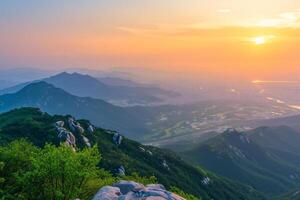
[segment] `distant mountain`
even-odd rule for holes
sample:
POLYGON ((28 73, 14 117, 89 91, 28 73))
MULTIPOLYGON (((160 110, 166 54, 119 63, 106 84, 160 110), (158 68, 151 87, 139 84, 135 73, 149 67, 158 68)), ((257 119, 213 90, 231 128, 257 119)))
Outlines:
POLYGON ((19 83, 26 82, 30 81, 44 78, 50 76, 56 72, 49 70, 45 70, 34 68, 13 68, 9 69, 0 69, 0 80, 3 80, 15 83, 19 83))
POLYGON ((102 127, 119 131, 121 131, 126 134, 132 134, 128 136, 133 137, 134 134, 146 132, 142 123, 139 123, 139 119, 133 116, 123 108, 112 105, 102 100, 85 97, 78 97, 70 94, 59 88, 57 88, 45 82, 36 82, 38 83, 33 83, 26 86, 18 92, 13 94, 8 94, 0 96, 0 112, 8 111, 15 108, 26 107, 37 107, 52 114, 70 114, 76 117, 81 118, 89 119, 95 124, 102 127))
POLYGON ((262 127, 251 131, 242 133, 235 130, 229 130, 220 135, 205 142, 197 145, 182 153, 186 160, 188 160, 197 165, 200 165, 218 174, 239 182, 247 184, 260 191, 274 198, 275 195, 281 195, 287 192, 300 188, 300 148, 299 144, 300 138, 300 133, 286 126, 282 126, 274 128, 262 127))
POLYGON ((176 92, 167 90, 158 87, 154 85, 148 84, 144 84, 140 83, 130 80, 120 78, 116 77, 101 77, 103 78, 98 78, 99 81, 107 85, 116 86, 122 86, 133 87, 137 90, 140 90, 141 93, 145 93, 149 95, 161 97, 161 98, 168 97, 177 97, 181 95, 176 92))
MULTIPOLYGON (((156 103, 163 102, 162 98, 167 97, 173 97, 179 95, 173 92, 160 89, 155 87, 127 86, 108 85, 91 76, 87 75, 83 75, 78 73, 72 73, 72 74, 64 72, 59 74, 42 80, 66 91, 74 95, 81 97, 89 97, 101 99, 119 105, 151 104, 156 103)), ((18 91, 24 87, 33 82, 26 82, 7 89, 0 91, 0 94, 14 93, 18 91)))
MULTIPOLYGON (((145 146, 137 142, 124 138, 118 146, 113 139, 113 132, 97 128, 93 133, 86 131, 90 123, 86 120, 78 120, 84 131, 80 133, 76 131, 72 134, 75 138, 75 146, 80 149, 87 148, 85 141, 88 140, 93 145, 97 144, 98 148, 101 153, 101 160, 100 167, 110 171, 112 174, 116 174, 119 167, 123 166, 127 175, 136 172, 142 176, 153 176, 157 177, 158 181, 168 188, 175 186, 183 190, 196 196, 201 196, 203 200, 223 200, 227 199, 234 200, 263 200, 265 198, 252 188, 226 179, 209 172, 200 167, 196 168, 188 164, 175 154, 169 151, 149 146, 145 146)), ((54 126, 55 122, 60 121, 66 122, 63 125, 66 130, 71 131, 67 123, 69 116, 53 116, 33 108, 25 108, 14 110, 0 115, 0 145, 4 145, 13 140, 24 138, 36 145, 41 147, 47 143, 59 144, 60 141, 58 137, 57 131, 54 126)), ((39 85, 45 85, 44 83, 39 85)))
POLYGON ((5 80, 0 80, 0 90, 10 87, 16 84, 16 83, 11 81, 5 80))
POLYGON ((281 126, 288 126, 293 128, 299 131, 300 131, 300 115, 295 115, 291 116, 279 118, 275 118, 266 120, 255 120, 248 122, 244 123, 253 127, 266 126, 271 126, 271 127, 283 125, 281 126))
POLYGON ((105 84, 115 86, 123 86, 136 87, 140 87, 144 85, 139 83, 138 83, 131 80, 123 79, 124 78, 112 77, 102 77, 97 79, 99 80, 99 81, 105 84))

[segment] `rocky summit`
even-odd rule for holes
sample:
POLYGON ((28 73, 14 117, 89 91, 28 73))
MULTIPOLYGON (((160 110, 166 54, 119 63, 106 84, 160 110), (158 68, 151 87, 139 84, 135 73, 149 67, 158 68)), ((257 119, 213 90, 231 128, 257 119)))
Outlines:
POLYGON ((185 200, 185 199, 171 192, 167 191, 163 185, 159 184, 150 184, 145 186, 142 184, 131 181, 121 181, 111 186, 106 186, 101 188, 98 192, 93 199, 94 200, 185 200))

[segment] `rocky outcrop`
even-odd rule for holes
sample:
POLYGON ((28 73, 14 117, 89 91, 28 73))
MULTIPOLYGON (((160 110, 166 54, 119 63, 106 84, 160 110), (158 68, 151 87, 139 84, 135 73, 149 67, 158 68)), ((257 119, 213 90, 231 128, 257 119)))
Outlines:
POLYGON ((73 118, 70 118, 68 119, 69 127, 74 133, 75 131, 78 132, 79 134, 83 134, 84 133, 84 129, 81 127, 80 123, 76 122, 73 118))
POLYGON ((72 132, 68 131, 65 127, 64 129, 64 121, 57 121, 55 124, 56 129, 58 136, 58 137, 61 142, 65 142, 68 146, 72 147, 72 148, 75 152, 76 148, 76 139, 72 132))
POLYGON ((83 141, 85 142, 86 146, 90 148, 91 146, 91 144, 88 138, 82 135, 83 141))
POLYGON ((185 200, 185 199, 171 192, 167 191, 163 185, 157 184, 152 184, 144 186, 142 184, 131 181, 120 181, 120 182, 112 186, 106 186, 100 189, 96 195, 94 196, 93 200, 185 200))
MULTIPOLYGON (((74 132, 78 133, 82 138, 84 142, 87 147, 91 147, 92 146, 88 138, 83 135, 85 133, 85 129, 81 126, 81 124, 74 119, 73 118, 69 118, 68 120, 68 124, 71 131, 72 130, 74 132)), ((87 130, 88 130, 89 133, 93 133, 95 131, 92 125, 89 125, 87 130)))
POLYGON ((71 146, 76 147, 76 139, 74 135, 70 132, 66 130, 64 130, 60 132, 58 136, 61 140, 63 140, 68 144, 71 146))
POLYGON ((98 192, 93 199, 94 200, 117 200, 120 195, 121 197, 121 194, 120 189, 116 187, 106 186, 104 187, 98 191, 98 192))
POLYGON ((204 177, 206 178, 203 178, 202 182, 201 180, 202 185, 209 185, 210 183, 210 178, 208 177, 204 177))
POLYGON ((121 176, 125 176, 126 174, 126 172, 124 166, 120 166, 117 170, 117 175, 121 176))
POLYGON ((162 162, 163 167, 169 170, 169 167, 166 160, 163 160, 163 164, 162 162))
POLYGON ((64 127, 64 123, 65 125, 64 121, 58 121, 55 123, 56 127, 64 127))
POLYGON ((120 145, 122 143, 122 139, 123 139, 122 135, 118 134, 120 133, 115 133, 113 137, 113 142, 114 140, 115 144, 120 145))
POLYGON ((88 133, 92 134, 93 132, 94 134, 95 129, 93 125, 89 125, 87 129, 88 133))

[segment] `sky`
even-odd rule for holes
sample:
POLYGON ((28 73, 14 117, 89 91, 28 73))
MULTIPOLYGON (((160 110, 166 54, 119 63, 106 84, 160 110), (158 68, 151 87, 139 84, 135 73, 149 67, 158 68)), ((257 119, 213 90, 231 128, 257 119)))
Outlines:
POLYGON ((221 77, 244 77, 250 80, 269 79, 274 79, 282 81, 300 79, 298 72, 300 68, 300 1, 295 0, 188 0, 63 0, 0 0, 0 68, 35 67, 43 69, 64 68, 84 68, 99 69, 117 67, 133 67, 169 71, 180 73, 187 72, 194 74, 217 74, 221 77))

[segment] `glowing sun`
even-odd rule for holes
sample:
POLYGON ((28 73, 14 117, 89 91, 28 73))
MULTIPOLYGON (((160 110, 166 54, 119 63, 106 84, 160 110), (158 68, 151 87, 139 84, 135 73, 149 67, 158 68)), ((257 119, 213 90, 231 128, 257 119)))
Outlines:
POLYGON ((257 37, 253 38, 253 42, 257 45, 261 45, 265 44, 267 40, 266 37, 262 36, 257 37))
POLYGON ((251 38, 251 42, 255 44, 256 45, 263 45, 269 42, 276 37, 272 35, 268 35, 266 36, 258 36, 251 38))

